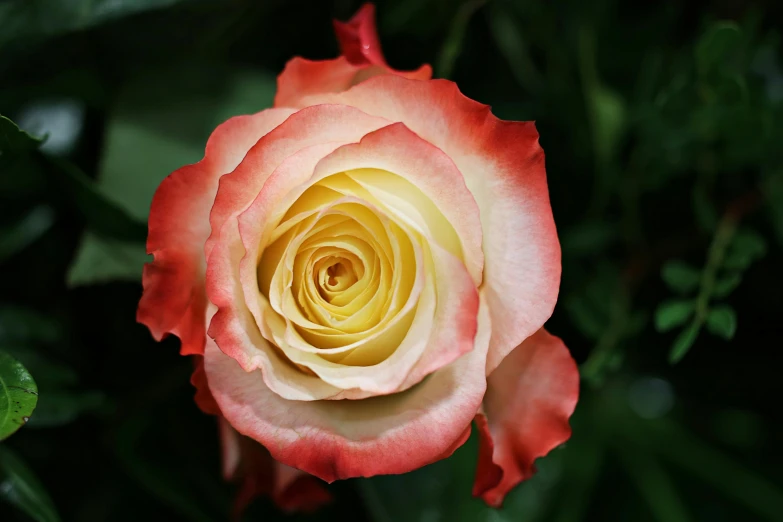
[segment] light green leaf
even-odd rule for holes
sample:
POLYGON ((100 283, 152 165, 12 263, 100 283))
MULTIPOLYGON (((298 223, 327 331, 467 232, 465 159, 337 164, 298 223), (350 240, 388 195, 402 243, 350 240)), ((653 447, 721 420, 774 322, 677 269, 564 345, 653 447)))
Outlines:
POLYGON ((662 332, 668 331, 687 322, 693 315, 695 311, 696 304, 695 300, 672 300, 661 303, 656 310, 655 315, 655 326, 657 331, 662 332))
POLYGON ((22 460, 7 447, 0 445, 0 498, 13 505, 38 522, 59 522, 60 518, 50 498, 36 476, 22 460))
POLYGON ((736 331, 737 325, 737 321, 736 312, 729 305, 723 305, 712 308, 708 313, 705 321, 707 330, 711 333, 727 340, 732 339, 736 331))
POLYGON ((38 400, 38 388, 32 377, 22 364, 5 352, 0 351, 0 440, 7 438, 27 423, 35 408, 38 400))
POLYGON ((144 263, 151 261, 152 257, 146 254, 144 243, 125 242, 107 239, 90 233, 86 233, 78 250, 77 255, 68 272, 67 282, 70 287, 104 283, 116 280, 123 281, 140 281, 144 263))
POLYGON ((697 338, 701 327, 700 323, 694 322, 681 332, 675 340, 671 348, 669 356, 669 361, 671 364, 675 364, 681 360, 688 352, 697 338))
POLYGON ((662 268, 661 274, 663 279, 671 289, 681 293, 688 293, 696 289, 699 285, 701 277, 701 271, 680 260, 672 260, 665 263, 662 268))

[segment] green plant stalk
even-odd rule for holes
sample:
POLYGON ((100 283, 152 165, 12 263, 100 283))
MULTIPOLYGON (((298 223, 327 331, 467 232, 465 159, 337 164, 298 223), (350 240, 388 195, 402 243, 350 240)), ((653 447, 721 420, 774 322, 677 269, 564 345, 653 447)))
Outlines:
MULTIPOLYGON (((737 219, 733 212, 727 212, 721 220, 717 228, 708 252, 707 262, 703 270, 699 286, 699 292, 696 299, 696 307, 694 316, 687 328, 697 331, 701 329, 709 312, 709 304, 714 292, 714 288, 719 270, 722 265, 729 245, 737 227, 737 219)), ((677 362, 688 352, 686 350, 681 353, 675 351, 670 354, 669 359, 672 364, 677 362)))

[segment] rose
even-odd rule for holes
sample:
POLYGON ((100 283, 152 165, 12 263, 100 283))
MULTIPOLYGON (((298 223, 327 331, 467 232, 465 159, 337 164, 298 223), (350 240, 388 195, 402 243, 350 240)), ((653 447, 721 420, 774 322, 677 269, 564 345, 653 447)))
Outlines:
POLYGON ((560 251, 548 197, 543 155, 533 123, 499 121, 487 107, 464 97, 451 81, 429 79, 429 67, 403 74, 388 67, 378 45, 372 6, 367 4, 348 24, 335 23, 344 56, 327 62, 292 59, 279 78, 275 108, 229 120, 214 130, 202 161, 176 171, 162 182, 152 202, 147 249, 155 259, 145 267, 138 318, 159 339, 170 333, 182 339, 182 353, 200 355, 193 378, 200 407, 221 417, 227 476, 245 478, 239 505, 258 492, 270 492, 287 508, 312 507, 328 498, 312 476, 327 480, 406 472, 446 457, 467 440, 474 418, 480 434, 480 453, 473 493, 496 507, 512 487, 533 474, 533 461, 570 437, 568 421, 578 397, 578 372, 564 344, 541 328, 555 306, 560 276, 560 251))

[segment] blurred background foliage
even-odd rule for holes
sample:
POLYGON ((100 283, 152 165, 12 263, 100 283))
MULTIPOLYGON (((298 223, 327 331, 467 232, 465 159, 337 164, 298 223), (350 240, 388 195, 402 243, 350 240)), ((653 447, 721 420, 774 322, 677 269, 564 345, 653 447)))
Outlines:
MULTIPOLYGON (((451 458, 410 474, 333 484, 334 504, 315 515, 284 516, 266 499, 257 500, 244 520, 612 522, 783 521, 783 418, 779 415, 783 294, 783 137, 782 4, 776 0, 671 0, 624 2, 617 0, 378 0, 379 29, 387 59, 396 68, 413 68, 426 61, 504 119, 536 120, 546 154, 552 203, 563 247, 563 276, 559 304, 547 327, 567 342, 582 369, 583 383, 571 441, 539 461, 539 473, 514 491, 499 512, 470 497, 477 442, 474 437, 451 458)), ((347 19, 360 5, 353 0, 0 0, 0 331, 0 439, 27 425, 0 446, 0 521, 226 521, 234 488, 220 479, 216 425, 193 405, 189 361, 179 356, 175 338, 158 345, 135 320, 149 204, 156 185, 173 169, 200 159, 210 130, 231 116, 270 107, 277 75, 289 57, 330 58, 338 54, 329 19, 347 19)))

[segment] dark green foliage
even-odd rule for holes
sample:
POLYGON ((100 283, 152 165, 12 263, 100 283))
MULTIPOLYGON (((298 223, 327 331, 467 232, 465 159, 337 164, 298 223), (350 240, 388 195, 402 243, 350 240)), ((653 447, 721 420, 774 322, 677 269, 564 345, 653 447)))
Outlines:
MULTIPOLYGON (((546 155, 549 190, 564 254, 559 303, 546 328, 564 339, 579 363, 583 384, 570 441, 538 462, 540 472, 509 495, 502 510, 492 510, 470 496, 477 446, 476 434, 450 458, 407 475, 357 479, 329 486, 336 503, 314 515, 283 515, 265 498, 255 502, 243 520, 604 522, 779 521, 783 511, 780 394, 783 239, 783 4, 774 0, 637 2, 561 0, 378 0, 378 21, 385 54, 392 67, 409 70, 425 62, 504 119, 535 120, 546 155)), ((361 5, 357 0, 277 0, 0 0, 0 375, 21 381, 29 400, 8 419, 30 421, 0 445, 0 521, 89 521, 227 521, 235 488, 221 480, 216 423, 192 402, 191 361, 178 355, 175 339, 156 344, 134 319, 145 252, 146 219, 155 186, 175 168, 201 160, 211 129, 229 117, 270 107, 277 74, 293 55, 322 59, 338 55, 329 18, 347 18, 361 5)), ((13 432, 0 420, 0 439, 13 432)))

